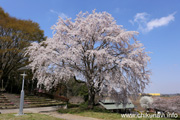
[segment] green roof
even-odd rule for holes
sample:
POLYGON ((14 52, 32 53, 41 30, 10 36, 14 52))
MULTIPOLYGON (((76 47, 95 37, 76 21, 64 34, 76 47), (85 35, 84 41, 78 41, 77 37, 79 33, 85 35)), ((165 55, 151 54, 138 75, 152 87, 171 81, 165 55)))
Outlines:
POLYGON ((117 104, 116 105, 115 101, 107 99, 104 100, 99 102, 104 108, 109 109, 133 109, 135 107, 133 103, 129 100, 129 102, 125 105, 121 104, 123 103, 117 104))

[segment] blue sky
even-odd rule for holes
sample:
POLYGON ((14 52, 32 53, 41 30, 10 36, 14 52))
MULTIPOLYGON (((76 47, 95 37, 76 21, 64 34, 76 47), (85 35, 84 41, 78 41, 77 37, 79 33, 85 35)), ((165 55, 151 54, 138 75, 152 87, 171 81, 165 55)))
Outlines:
POLYGON ((152 71, 151 82, 144 92, 170 93, 180 93, 180 21, 180 0, 0 0, 0 6, 7 12, 12 16, 22 19, 30 19, 40 24, 41 29, 43 29, 47 37, 52 37, 52 33, 51 26, 57 22, 58 16, 65 17, 71 17, 73 20, 80 11, 85 12, 87 11, 90 12, 95 9, 99 12, 105 11, 111 14, 115 19, 119 25, 123 25, 126 30, 132 31, 136 30, 140 33, 136 38, 143 43, 146 48, 146 51, 152 52, 150 55, 151 59, 151 63, 149 67, 152 71))

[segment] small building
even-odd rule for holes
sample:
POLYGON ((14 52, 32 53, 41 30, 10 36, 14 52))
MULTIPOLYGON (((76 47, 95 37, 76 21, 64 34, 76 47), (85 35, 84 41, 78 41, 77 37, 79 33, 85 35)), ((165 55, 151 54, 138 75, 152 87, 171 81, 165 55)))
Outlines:
POLYGON ((161 96, 161 94, 159 93, 139 93, 140 96, 161 96))
POLYGON ((129 99, 127 104, 123 105, 122 103, 118 104, 113 100, 109 99, 104 99, 106 100, 103 100, 99 102, 101 106, 102 105, 105 109, 110 110, 114 111, 112 112, 125 113, 130 113, 134 110, 135 106, 134 105, 131 101, 130 99, 129 99))
POLYGON ((154 96, 160 96, 162 94, 158 93, 149 93, 149 95, 154 96))

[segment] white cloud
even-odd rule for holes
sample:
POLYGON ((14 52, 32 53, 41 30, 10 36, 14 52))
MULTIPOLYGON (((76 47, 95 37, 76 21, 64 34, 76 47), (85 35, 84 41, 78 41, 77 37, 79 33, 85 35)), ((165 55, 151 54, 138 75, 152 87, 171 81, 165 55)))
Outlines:
POLYGON ((170 21, 174 21, 175 17, 174 16, 175 13, 171 14, 166 17, 163 17, 159 19, 155 19, 150 21, 150 22, 147 23, 147 28, 149 31, 157 27, 164 26, 164 25, 168 25, 170 21))
POLYGON ((139 20, 143 22, 143 21, 147 21, 147 16, 148 16, 150 15, 144 12, 142 13, 137 13, 134 19, 135 22, 138 22, 139 20))
POLYGON ((65 13, 61 12, 58 12, 52 9, 51 8, 50 12, 59 16, 63 19, 64 19, 68 17, 65 13))
POLYGON ((155 19, 149 20, 150 15, 144 12, 142 13, 137 13, 134 18, 134 20, 130 20, 129 22, 131 22, 134 26, 134 23, 137 23, 138 25, 138 29, 142 31, 143 32, 148 32, 154 29, 155 28, 167 25, 172 21, 174 21, 175 17, 173 16, 177 13, 175 12, 165 17, 163 17, 155 19))

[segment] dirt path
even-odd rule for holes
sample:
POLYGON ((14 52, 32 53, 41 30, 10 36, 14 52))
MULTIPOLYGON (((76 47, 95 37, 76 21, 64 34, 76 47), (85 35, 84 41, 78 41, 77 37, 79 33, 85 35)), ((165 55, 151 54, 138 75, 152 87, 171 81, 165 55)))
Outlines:
MULTIPOLYGON (((24 108, 23 112, 26 114, 27 113, 39 113, 44 114, 58 118, 61 118, 67 120, 101 120, 99 119, 89 117, 85 117, 76 115, 68 114, 62 114, 55 111, 59 108, 56 106, 50 106, 52 107, 47 107, 31 108, 24 108)), ((17 113, 18 115, 19 109, 4 109, 2 110, 0 109, 1 114, 12 113, 17 113)))
POLYGON ((76 115, 68 114, 61 114, 57 112, 51 112, 49 113, 42 113, 44 114, 48 114, 46 115, 53 116, 54 117, 63 119, 68 120, 102 120, 100 119, 88 117, 85 117, 76 115))
MULTIPOLYGON (((42 111, 42 113, 55 111, 59 108, 56 106, 53 106, 49 107, 45 107, 31 108, 24 108, 23 111, 25 113, 41 113, 42 111)), ((19 109, 0 109, 1 114, 12 113, 17 113, 18 115, 19 109)))

